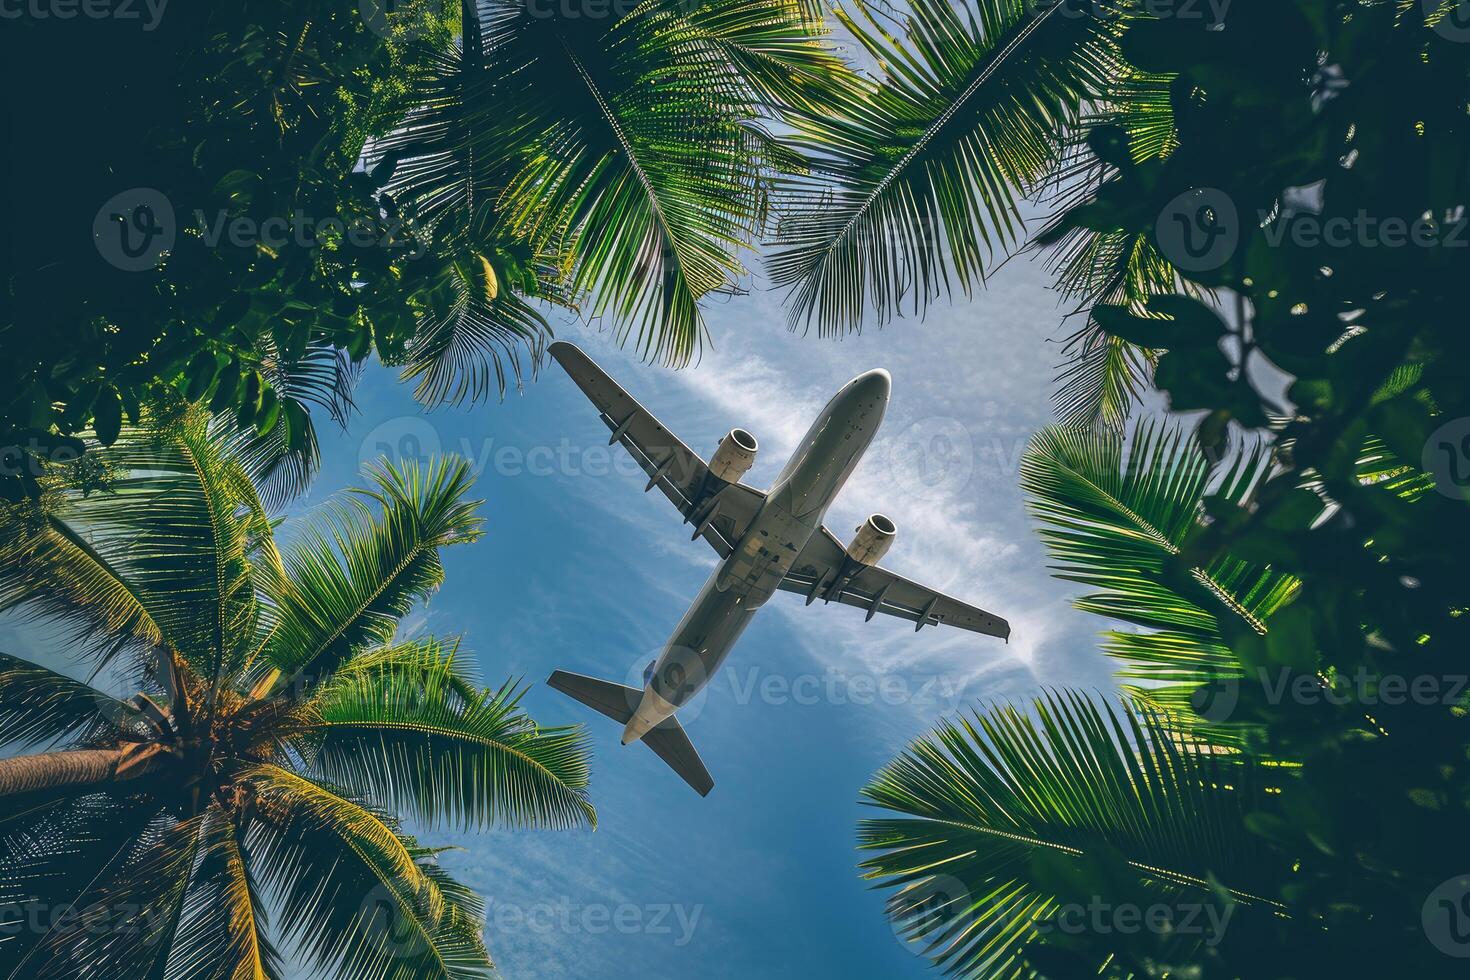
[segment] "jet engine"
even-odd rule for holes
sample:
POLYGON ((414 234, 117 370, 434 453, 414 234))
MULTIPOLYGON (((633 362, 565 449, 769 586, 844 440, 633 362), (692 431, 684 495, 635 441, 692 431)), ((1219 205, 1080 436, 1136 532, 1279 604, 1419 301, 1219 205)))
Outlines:
POLYGON ((855 529, 856 533, 846 550, 849 558, 861 565, 868 566, 877 564, 888 551, 896 537, 896 526, 890 518, 881 514, 873 514, 862 524, 855 529))
POLYGON ((727 483, 736 483, 753 466, 758 449, 758 442, 752 434, 742 428, 733 428, 721 441, 717 450, 709 462, 709 470, 711 474, 727 483))

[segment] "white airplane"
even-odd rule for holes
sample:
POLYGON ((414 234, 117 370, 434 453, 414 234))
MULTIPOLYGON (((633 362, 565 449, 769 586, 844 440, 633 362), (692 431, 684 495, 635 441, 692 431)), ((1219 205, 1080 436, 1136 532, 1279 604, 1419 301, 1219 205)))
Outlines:
POLYGON ((644 671, 642 690, 560 670, 551 673, 548 684, 624 725, 623 745, 642 740, 700 795, 708 795, 714 782, 674 715, 714 676, 752 617, 778 589, 805 595, 808 606, 817 598, 863 608, 869 621, 878 612, 915 622, 915 630, 937 623, 1008 639, 1010 627, 1004 619, 916 583, 877 565, 895 539, 896 527, 888 517, 876 513, 862 523, 846 547, 821 521, 874 437, 885 413, 892 380, 885 369, 870 370, 847 383, 826 405, 768 492, 738 482, 757 457, 757 439, 742 428, 731 429, 708 462, 693 452, 574 345, 558 341, 548 351, 592 401, 612 433, 609 443, 623 444, 649 475, 645 491, 658 487, 694 528, 692 539, 704 538, 722 559, 654 662, 644 671))

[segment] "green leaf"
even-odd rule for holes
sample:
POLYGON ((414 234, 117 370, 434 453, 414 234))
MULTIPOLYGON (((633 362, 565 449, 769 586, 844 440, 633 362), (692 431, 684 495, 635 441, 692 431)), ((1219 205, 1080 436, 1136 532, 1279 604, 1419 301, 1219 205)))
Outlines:
POLYGON ((192 359, 186 371, 186 397, 191 401, 197 401, 205 396, 220 370, 220 364, 213 353, 203 350, 192 359))
POLYGON ((112 385, 104 384, 99 389, 93 407, 93 421, 94 431, 99 442, 108 447, 117 441, 122 426, 122 403, 117 391, 112 385))

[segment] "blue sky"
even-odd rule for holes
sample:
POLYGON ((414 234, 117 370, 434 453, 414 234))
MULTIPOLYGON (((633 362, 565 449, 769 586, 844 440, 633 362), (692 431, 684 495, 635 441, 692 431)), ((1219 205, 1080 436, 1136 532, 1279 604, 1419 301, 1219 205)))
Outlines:
POLYGON ((1071 587, 1050 578, 1015 477, 1029 435, 1048 421, 1060 310, 1040 265, 1015 260, 975 299, 937 306, 924 321, 906 320, 837 341, 789 333, 775 297, 757 292, 709 308, 712 342, 697 365, 679 373, 643 364, 594 327, 561 321, 557 335, 577 342, 668 426, 705 456, 734 424, 755 432, 763 449, 746 482, 766 486, 829 394, 860 370, 886 366, 895 385, 883 430, 828 519, 842 536, 874 510, 894 517, 900 534, 884 564, 1009 618, 1012 642, 910 625, 778 593, 752 625, 703 700, 684 712, 686 728, 717 782, 708 799, 693 794, 643 746, 620 747, 617 726, 543 685, 558 666, 625 683, 656 655, 716 559, 659 494, 642 494, 643 476, 608 439, 594 409, 555 364, 506 401, 422 413, 388 371, 370 370, 358 392, 359 412, 346 433, 324 434, 324 470, 305 505, 355 481, 362 461, 378 456, 457 452, 473 461, 488 528, 481 542, 448 550, 445 588, 404 629, 458 636, 487 684, 522 676, 533 685, 523 703, 544 724, 586 723, 594 745, 592 793, 602 821, 595 833, 425 833, 429 841, 461 845, 445 862, 491 900, 489 944, 507 978, 921 976, 931 972, 888 928, 879 894, 858 877, 854 835, 860 787, 883 763, 942 716, 984 701, 1028 696, 1047 684, 1110 690, 1110 671, 1094 640, 1102 622, 1070 609, 1071 587))

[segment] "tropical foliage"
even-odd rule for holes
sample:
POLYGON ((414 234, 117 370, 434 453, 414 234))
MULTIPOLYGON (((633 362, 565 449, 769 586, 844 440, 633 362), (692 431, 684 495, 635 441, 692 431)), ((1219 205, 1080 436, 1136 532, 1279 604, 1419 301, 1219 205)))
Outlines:
MULTIPOLYGON (((174 387, 267 433, 277 428, 298 482, 316 459, 311 406, 347 411, 354 367, 372 355, 402 368, 424 402, 478 398, 521 378, 523 353, 535 366, 548 333, 547 303, 605 321, 648 356, 682 365, 704 342, 701 300, 746 288, 745 252, 767 241, 771 283, 790 292, 792 321, 836 334, 926 306, 955 287, 968 295, 1026 236, 1019 201, 1078 162, 1082 124, 1100 111, 1138 120, 1140 152, 1157 143, 1158 113, 1141 93, 1160 87, 1123 68, 1116 45, 1123 22, 1067 4, 1008 0, 911 3, 900 28, 881 4, 835 10, 833 26, 858 44, 853 64, 839 58, 819 4, 798 0, 575 4, 500 0, 344 6, 314 1, 171 11, 136 39, 123 86, 60 85, 24 107, 37 135, 69 122, 11 184, 17 223, 32 230, 6 279, 0 444, 8 447, 0 487, 10 499, 34 493, 40 460, 78 455, 77 432, 90 425, 105 445, 160 387, 174 387), (145 218, 169 233, 152 266, 118 269, 104 245, 145 218), (62 215, 40 211, 56 199, 68 202, 62 215), (110 207, 114 224, 92 225, 110 207)), ((107 27, 24 18, 5 39, 19 76, 41 74, 57 57, 102 64, 117 50, 107 27)), ((1078 412, 1120 418, 1146 355, 1102 341, 1095 331, 1079 341, 1078 412)), ((1169 267, 1112 239, 1071 262, 1074 277, 1112 263, 1123 295, 1138 301, 1169 267)))
MULTIPOLYGON (((1162 717, 1125 702, 1121 707, 1069 693, 1050 693, 1025 710, 999 706, 942 724, 878 773, 863 792, 864 800, 889 814, 864 821, 858 830, 865 874, 894 889, 887 906, 898 933, 951 975, 974 977, 1036 976, 1036 951, 1028 945, 1042 935, 1067 940, 1079 929, 1091 929, 1098 895, 1117 905, 1163 909, 1175 935, 1164 952, 1165 962, 1179 969, 1216 942, 1235 916, 1273 916, 1280 907, 1264 897, 1285 873, 1276 856, 1244 826, 1243 817, 1268 806, 1273 787, 1267 773, 1199 743, 1180 740, 1162 717)), ((1103 975, 1120 950, 1099 948, 1091 959, 1058 949, 1045 950, 1045 976, 1103 975)))
MULTIPOLYGON (((541 310, 549 302, 608 322, 649 356, 683 364, 699 348, 704 332, 700 299, 743 289, 742 254, 766 227, 775 175, 801 164, 771 133, 782 111, 845 86, 851 74, 830 52, 817 13, 795 0, 587 4, 466 0, 461 3, 347 4, 310 0, 172 10, 128 43, 126 79, 115 87, 66 78, 21 106, 38 152, 8 184, 15 226, 28 230, 5 276, 0 447, 6 447, 0 490, 10 499, 34 494, 41 461, 80 454, 79 432, 90 424, 103 445, 161 388, 173 387, 268 434, 278 428, 299 473, 315 461, 311 404, 347 409, 354 367, 372 355, 402 368, 426 403, 484 396, 520 379, 524 353, 534 366, 550 330, 541 310), (164 231, 152 265, 120 269, 109 248, 119 233, 138 239, 143 222, 164 231), (320 362, 341 368, 329 379, 312 372, 320 362)), ((55 62, 106 64, 118 53, 118 24, 22 18, 2 41, 16 78, 42 77, 55 62)))
MULTIPOLYGON (((1104 633, 1103 652, 1123 663, 1119 677, 1146 685, 1129 687, 1130 694, 1188 718, 1191 700, 1202 704, 1211 692, 1200 686, 1241 677, 1242 667, 1225 640, 1219 621, 1222 617, 1265 636, 1268 618, 1293 597, 1300 584, 1291 576, 1222 553, 1204 567, 1182 567, 1175 559, 1205 525, 1204 498, 1213 481, 1214 506, 1239 508, 1266 473, 1270 443, 1257 443, 1215 474, 1201 448, 1178 427, 1141 422, 1128 441, 1109 429, 1085 431, 1054 426, 1039 433, 1022 459, 1020 480, 1059 578, 1099 590, 1077 599, 1075 607, 1134 627, 1104 633)), ((1233 733, 1216 731, 1215 741, 1229 740, 1233 733)))
POLYGON ((783 201, 770 268, 773 284, 792 287, 792 315, 797 324, 815 320, 823 334, 856 329, 871 310, 881 322, 908 309, 919 315, 933 299, 957 286, 967 295, 982 283, 992 259, 1025 239, 1017 196, 1042 184, 1061 162, 1069 133, 1089 103, 1102 98, 1116 69, 1113 25, 1063 3, 1038 5, 1028 0, 978 0, 956 5, 937 0, 908 3, 900 41, 884 5, 859 3, 850 14, 838 8, 836 17, 879 71, 815 110, 788 113, 796 132, 793 142, 809 156, 808 175, 791 181, 783 201))
POLYGON ((255 434, 197 407, 147 412, 145 422, 74 464, 48 466, 38 499, 6 505, 0 516, 0 606, 32 618, 38 633, 58 640, 42 663, 0 654, 0 743, 20 752, 0 760, 0 901, 8 908, 0 964, 8 976, 281 977, 287 960, 350 977, 473 977, 490 975, 480 899, 452 879, 402 824, 566 828, 595 823, 587 793, 587 748, 579 729, 540 728, 521 710, 515 685, 483 690, 472 681, 452 642, 397 636, 398 621, 442 583, 441 550, 477 540, 482 530, 466 464, 456 460, 374 471, 370 485, 332 503, 280 544, 276 519, 261 499, 255 434))
POLYGON ((1060 429, 1040 434, 1022 474, 1058 574, 1089 589, 1078 605, 1128 626, 1105 640, 1155 731, 1101 741, 1096 711, 1060 710, 1057 696, 1019 717, 1010 709, 985 710, 968 728, 945 726, 880 775, 867 794, 895 813, 887 836, 864 829, 872 874, 898 890, 891 911, 951 974, 966 976, 1454 976, 1462 972, 1470 771, 1463 661, 1466 597, 1460 557, 1470 533, 1465 494, 1466 340, 1457 306, 1467 253, 1457 246, 1470 153, 1470 47, 1452 3, 1234 0, 1217 24, 1176 16, 1127 23, 1119 49, 1133 71, 1166 84, 1167 112, 1136 128, 1104 112, 1085 139, 1096 177, 1067 205, 1048 241, 1076 248, 1062 264, 1091 275, 1090 254, 1161 256, 1172 272, 1125 296, 1081 279, 1079 312, 1102 343, 1157 359, 1153 380, 1176 411, 1194 412, 1192 437, 1144 426, 1130 437, 1060 429), (1180 766, 1181 777, 1221 803, 1222 824, 1201 820, 1195 875, 1233 916, 1211 942, 1189 946, 1172 926, 1116 928, 1113 918, 1064 929, 1068 907, 1150 908, 1136 847, 1050 847, 1102 827, 1104 840, 1134 842, 1138 807, 1175 813, 1144 765, 1167 742, 1231 772, 1225 781, 1180 766), (960 896, 1019 897, 1015 907, 970 906, 930 927, 903 896, 941 879, 960 896), (1165 233, 1183 224, 1223 242, 1216 262, 1165 233), (1120 765, 1121 798, 1092 789, 1120 765), (1241 851, 1213 851, 1215 839, 1245 842, 1241 851), (1223 890, 1255 890, 1257 908, 1223 890))

